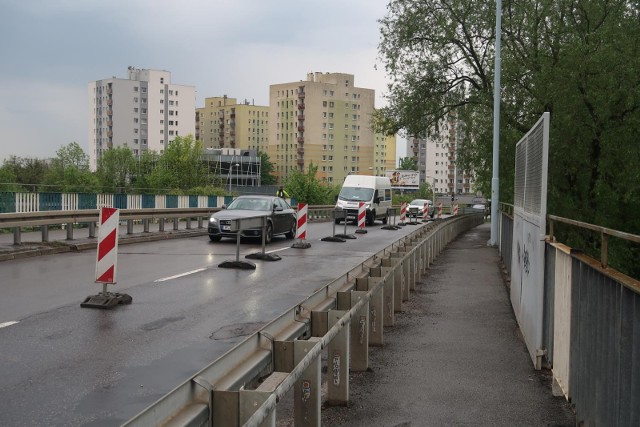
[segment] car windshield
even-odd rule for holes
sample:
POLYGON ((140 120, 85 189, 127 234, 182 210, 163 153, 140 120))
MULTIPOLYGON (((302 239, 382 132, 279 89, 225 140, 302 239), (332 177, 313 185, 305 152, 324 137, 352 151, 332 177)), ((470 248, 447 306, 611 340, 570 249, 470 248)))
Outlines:
POLYGON ((429 201, 424 199, 415 199, 409 203, 410 205, 415 206, 423 207, 425 204, 429 203, 429 201))
POLYGON ((227 210, 242 210, 265 211, 270 211, 270 205, 268 199, 258 198, 236 198, 227 208, 227 210))
POLYGON ((372 188, 352 187, 343 187, 340 193, 339 198, 346 201, 370 201, 372 198, 374 190, 372 188))

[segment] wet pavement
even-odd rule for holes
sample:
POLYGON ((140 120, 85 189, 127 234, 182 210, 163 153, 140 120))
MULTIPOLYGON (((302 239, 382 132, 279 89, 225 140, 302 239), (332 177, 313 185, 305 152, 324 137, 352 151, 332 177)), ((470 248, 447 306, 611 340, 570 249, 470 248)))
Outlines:
POLYGON ((551 372, 534 370, 510 304, 508 289, 503 279, 497 249, 485 246, 490 236, 490 224, 483 224, 462 235, 448 246, 422 278, 402 313, 397 315, 395 327, 385 329, 385 347, 371 347, 368 372, 351 374, 349 407, 323 408, 322 424, 328 426, 575 426, 575 417, 565 399, 551 396, 551 372))

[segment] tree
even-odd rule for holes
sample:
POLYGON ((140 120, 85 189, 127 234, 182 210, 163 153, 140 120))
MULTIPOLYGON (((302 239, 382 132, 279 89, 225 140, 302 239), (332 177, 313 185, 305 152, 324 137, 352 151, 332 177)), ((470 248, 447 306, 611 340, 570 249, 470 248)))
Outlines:
POLYGON ((125 192, 130 186, 136 167, 136 161, 132 151, 127 147, 116 147, 104 151, 98 161, 97 174, 103 192, 112 193, 120 193, 125 192))
POLYGON ((21 190, 20 186, 16 184, 16 177, 11 168, 5 163, 0 169, 0 192, 15 192, 21 190))
POLYGON ((404 157, 400 159, 400 163, 398 167, 399 170, 410 170, 414 171, 417 170, 417 165, 415 159, 412 157, 404 157))
POLYGON ((9 159, 4 161, 4 166, 11 170, 11 171, 15 177, 15 182, 21 184, 26 189, 35 191, 37 187, 42 181, 46 172, 49 168, 48 163, 44 160, 33 158, 23 158, 15 156, 10 156, 9 159))
POLYGON ((260 171, 261 173, 261 185, 272 185, 276 184, 276 177, 273 173, 275 169, 275 165, 271 162, 269 157, 267 153, 260 151, 259 150, 258 155, 260 157, 261 165, 260 171))
POLYGON ((207 170, 201 159, 202 155, 202 142, 194 140, 193 136, 190 135, 185 137, 176 137, 167 147, 164 152, 157 160, 156 164, 147 177, 146 185, 157 190, 166 189, 170 189, 186 191, 192 188, 204 186, 208 185, 207 170))
MULTIPOLYGON (((640 233, 640 186, 636 136, 640 118, 640 6, 630 0, 589 1, 511 0, 503 6, 502 68, 500 150, 500 192, 502 201, 512 201, 515 144, 544 112, 551 112, 548 212, 635 233, 640 233)), ((495 11, 492 2, 478 3, 471 0, 391 0, 387 16, 380 21, 382 37, 379 50, 391 81, 388 92, 389 103, 375 122, 389 131, 405 128, 409 134, 431 135, 452 112, 464 123, 465 139, 457 160, 462 167, 476 171, 479 185, 485 192, 490 186, 492 166, 492 114, 495 11)), ((626 252, 637 257, 637 248, 626 252)), ((583 245, 594 246, 588 238, 583 245)))
POLYGON ((99 183, 97 177, 89 171, 89 159, 85 152, 75 141, 66 146, 62 146, 57 152, 57 157, 52 160, 49 168, 43 178, 43 184, 41 191, 82 192, 96 192, 99 188, 99 183))
POLYGON ((299 202, 306 203, 310 205, 321 205, 334 202, 331 198, 334 191, 331 187, 325 186, 321 181, 316 178, 318 167, 311 163, 306 173, 296 170, 292 171, 284 185, 288 193, 299 202))

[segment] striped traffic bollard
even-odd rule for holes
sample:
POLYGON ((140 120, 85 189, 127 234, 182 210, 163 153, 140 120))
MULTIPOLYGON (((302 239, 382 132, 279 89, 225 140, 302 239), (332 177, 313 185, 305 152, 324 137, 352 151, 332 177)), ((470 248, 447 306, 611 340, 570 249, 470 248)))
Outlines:
POLYGON ((438 205, 438 218, 441 219, 442 217, 442 202, 439 202, 438 205))
POLYGON ((397 224, 400 226, 405 226, 406 224, 405 220, 406 218, 406 214, 407 204, 408 203, 405 202, 401 203, 400 220, 401 221, 397 224))
POLYGON ((359 202, 358 213, 358 219, 357 223, 358 229, 357 227, 356 233, 362 234, 366 234, 367 230, 365 229, 366 219, 366 214, 365 203, 363 202, 359 202))
POLYGON ((308 205, 303 203, 299 203, 297 211, 297 225, 296 238, 298 241, 293 244, 291 248, 297 248, 306 249, 312 246, 310 243, 306 241, 306 233, 308 214, 307 216, 308 209, 308 205))
POLYGON ((456 216, 458 215, 458 205, 456 205, 458 204, 454 205, 453 210, 453 215, 456 216))
POLYGON ((428 222, 429 208, 429 207, 428 203, 425 203, 423 207, 423 223, 424 223, 428 222))
POLYGON ((81 307, 94 308, 112 308, 119 304, 130 304, 132 300, 131 296, 124 294, 107 292, 107 284, 116 284, 118 236, 119 210, 115 208, 104 207, 100 209, 99 222, 100 226, 99 231, 96 259, 95 282, 104 284, 102 293, 92 296, 87 297, 83 303, 81 303, 81 307))

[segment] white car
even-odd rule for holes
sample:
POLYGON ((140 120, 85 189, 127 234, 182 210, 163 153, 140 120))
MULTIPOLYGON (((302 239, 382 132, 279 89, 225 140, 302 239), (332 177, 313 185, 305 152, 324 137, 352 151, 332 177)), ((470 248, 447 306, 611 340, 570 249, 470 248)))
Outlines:
POLYGON ((407 215, 416 211, 418 217, 423 217, 424 209, 425 204, 427 204, 428 210, 428 214, 432 219, 434 216, 434 209, 432 205, 432 201, 427 199, 413 199, 407 207, 407 215))

